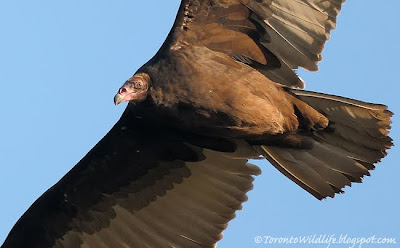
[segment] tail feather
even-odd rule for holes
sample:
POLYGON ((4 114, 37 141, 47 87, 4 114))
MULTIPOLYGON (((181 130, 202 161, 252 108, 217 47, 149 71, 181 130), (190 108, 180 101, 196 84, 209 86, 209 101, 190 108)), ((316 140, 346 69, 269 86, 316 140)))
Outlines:
POLYGON ((330 121, 333 132, 316 132, 315 135, 324 141, 336 147, 341 147, 346 151, 355 154, 356 158, 366 162, 373 163, 377 162, 386 155, 386 150, 393 145, 392 140, 388 135, 389 133, 391 121, 390 119, 393 113, 389 111, 385 105, 368 103, 342 97, 313 92, 294 90, 293 93, 297 95, 300 99, 310 105, 315 109, 326 116, 330 121))
POLYGON ((342 97, 299 90, 290 90, 295 96, 309 105, 329 119, 329 126, 324 130, 315 131, 311 134, 312 146, 303 149, 269 146, 263 145, 256 148, 282 173, 318 199, 322 199, 329 196, 334 197, 335 193, 342 193, 345 186, 351 186, 351 182, 362 182, 363 176, 370 175, 369 170, 374 169, 374 163, 378 162, 387 154, 386 150, 393 145, 392 140, 388 135, 390 128, 392 112, 388 111, 386 106, 377 104, 367 103, 342 97))
POLYGON ((335 129, 335 133, 347 140, 354 142, 360 145, 360 138, 366 139, 361 145, 368 147, 372 145, 379 147, 379 150, 384 150, 392 146, 392 139, 388 136, 391 122, 390 117, 394 114, 388 110, 386 105, 368 103, 347 98, 319 93, 297 90, 291 90, 297 97, 311 106, 319 112, 325 115, 333 125, 335 129))
POLYGON ((366 143, 360 134, 359 144, 356 139, 352 141, 344 137, 345 133, 341 132, 339 130, 332 134, 317 133, 316 137, 325 142, 335 147, 340 148, 349 156, 373 164, 377 162, 386 155, 386 147, 382 149, 376 149, 377 145, 378 144, 370 145, 374 143, 366 143), (370 147, 373 146, 374 148, 370 147))

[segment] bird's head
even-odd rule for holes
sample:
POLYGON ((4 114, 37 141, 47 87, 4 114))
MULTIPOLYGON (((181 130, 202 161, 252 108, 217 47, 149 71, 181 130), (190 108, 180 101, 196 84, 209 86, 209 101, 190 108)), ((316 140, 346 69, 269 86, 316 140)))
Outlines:
POLYGON ((149 88, 150 82, 150 78, 148 74, 144 73, 138 73, 133 76, 125 82, 121 88, 119 89, 117 94, 115 95, 114 100, 115 105, 117 105, 121 103, 126 101, 139 102, 145 100, 149 88))

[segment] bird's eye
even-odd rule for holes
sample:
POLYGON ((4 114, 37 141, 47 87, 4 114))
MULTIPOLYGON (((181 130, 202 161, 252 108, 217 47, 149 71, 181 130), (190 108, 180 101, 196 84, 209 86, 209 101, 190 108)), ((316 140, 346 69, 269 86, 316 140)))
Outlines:
POLYGON ((135 81, 134 84, 134 88, 137 89, 143 89, 144 87, 144 82, 142 81, 135 81))

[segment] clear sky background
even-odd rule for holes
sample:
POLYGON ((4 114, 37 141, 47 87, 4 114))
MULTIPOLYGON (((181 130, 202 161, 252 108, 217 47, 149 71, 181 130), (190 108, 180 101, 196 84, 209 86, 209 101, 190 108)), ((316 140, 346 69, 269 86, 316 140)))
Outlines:
MULTIPOLYGON (((40 195, 55 183, 69 170, 100 140, 119 118, 126 105, 115 107, 112 100, 118 88, 144 63, 154 55, 166 37, 173 22, 180 0, 140 1, 122 1, 86 0, 54 1, 50 0, 36 1, 19 0, 15 1, 0 1, 0 166, 0 245, 17 220, 40 195)), ((249 200, 230 224, 219 247, 269 247, 253 243, 254 237, 260 235, 280 237, 320 234, 354 237, 397 237, 397 244, 385 247, 400 247, 399 200, 400 181, 399 150, 395 147, 363 183, 345 189, 346 193, 320 202, 283 176, 266 161, 259 163, 264 173, 255 180, 255 188, 249 195, 249 200)), ((395 141, 400 140, 399 126, 400 96, 398 92, 399 76, 399 0, 348 0, 338 20, 338 26, 326 46, 319 72, 315 73, 300 71, 310 90, 340 95, 371 102, 387 104, 394 113, 392 135, 395 141)))

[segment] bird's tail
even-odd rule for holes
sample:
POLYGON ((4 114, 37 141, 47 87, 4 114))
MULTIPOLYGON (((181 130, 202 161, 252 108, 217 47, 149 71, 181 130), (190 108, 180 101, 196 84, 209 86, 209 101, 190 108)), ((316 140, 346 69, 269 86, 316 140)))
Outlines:
POLYGON ((393 114, 383 105, 367 103, 342 97, 299 90, 290 90, 295 96, 326 116, 329 120, 329 128, 304 135, 310 145, 303 149, 263 145, 256 147, 279 171, 317 198, 322 199, 328 196, 332 197, 337 193, 343 193, 342 189, 347 185, 351 186, 351 182, 361 182, 363 176, 369 175, 369 171, 375 168, 374 164, 386 155, 386 150, 393 145, 392 139, 388 136, 391 122, 390 118, 393 114))

